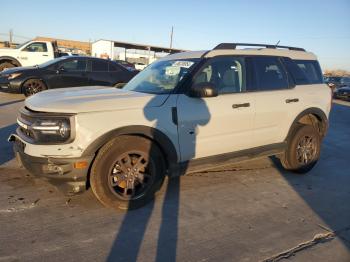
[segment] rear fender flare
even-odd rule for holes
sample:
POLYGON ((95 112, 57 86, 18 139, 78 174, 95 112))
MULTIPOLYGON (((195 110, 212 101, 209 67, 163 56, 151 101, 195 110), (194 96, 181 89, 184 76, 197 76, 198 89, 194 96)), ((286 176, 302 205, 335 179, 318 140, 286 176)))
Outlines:
POLYGON ((317 108, 308 108, 297 115, 297 116, 294 120, 289 129, 289 131, 285 140, 286 141, 288 141, 291 136, 292 136, 294 129, 297 125, 298 122, 302 117, 306 115, 311 114, 317 117, 317 118, 321 123, 321 135, 323 138, 326 134, 328 129, 328 119, 325 113, 321 109, 317 108))

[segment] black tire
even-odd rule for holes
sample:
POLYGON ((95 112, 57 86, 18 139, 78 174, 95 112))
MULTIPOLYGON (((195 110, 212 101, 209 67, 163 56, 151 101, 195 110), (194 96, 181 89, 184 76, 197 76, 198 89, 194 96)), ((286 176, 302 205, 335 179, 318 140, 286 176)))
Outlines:
POLYGON ((312 125, 298 125, 294 129, 290 138, 287 142, 287 148, 285 152, 280 159, 283 167, 288 170, 298 173, 305 173, 309 171, 314 167, 318 160, 320 156, 321 139, 319 134, 312 125))
POLYGON ((4 63, 0 63, 0 72, 7 68, 11 68, 15 67, 15 65, 9 62, 2 62, 4 63))
POLYGON ((92 190, 99 201, 107 207, 124 210, 129 210, 141 207, 153 200, 155 194, 161 187, 163 183, 165 175, 165 166, 163 156, 157 145, 153 142, 142 137, 125 135, 116 138, 107 143, 100 149, 91 169, 90 179, 90 183, 92 190))
POLYGON ((44 82, 39 79, 29 79, 24 82, 22 86, 23 94, 27 97, 28 97, 42 91, 47 90, 47 88, 44 82))

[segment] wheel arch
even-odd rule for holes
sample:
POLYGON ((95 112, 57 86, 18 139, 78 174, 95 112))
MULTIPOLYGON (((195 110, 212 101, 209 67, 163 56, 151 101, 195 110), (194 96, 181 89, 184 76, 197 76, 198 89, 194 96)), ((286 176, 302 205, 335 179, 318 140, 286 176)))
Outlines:
POLYGON ((294 129, 297 125, 298 124, 308 124, 312 125, 316 128, 322 138, 326 135, 328 128, 328 119, 324 111, 318 108, 313 107, 305 110, 298 114, 297 116, 294 120, 289 129, 289 131, 285 140, 287 141, 290 137, 292 134, 294 129))
POLYGON ((21 65, 21 64, 16 58, 9 56, 1 56, 0 59, 0 63, 5 62, 9 62, 13 64, 17 67, 20 67, 21 65))
POLYGON ((155 142, 159 147, 164 155, 166 162, 168 168, 171 163, 178 163, 178 157, 176 148, 171 140, 163 132, 158 129, 149 126, 133 125, 135 126, 130 126, 118 128, 110 131, 104 134, 91 143, 83 152, 83 156, 93 155, 97 153, 101 147, 113 138, 124 135, 128 135, 141 136, 151 140, 155 142))
POLYGON ((23 94, 24 93, 23 86, 25 83, 26 82, 29 80, 36 79, 34 80, 39 80, 43 82, 47 89, 50 89, 47 83, 43 78, 35 76, 29 76, 25 78, 22 82, 20 86, 20 92, 23 94))

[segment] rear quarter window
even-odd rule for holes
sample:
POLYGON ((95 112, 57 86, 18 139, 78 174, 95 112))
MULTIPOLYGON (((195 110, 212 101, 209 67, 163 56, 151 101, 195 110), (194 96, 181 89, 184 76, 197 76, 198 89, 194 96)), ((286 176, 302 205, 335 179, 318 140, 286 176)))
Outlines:
POLYGON ((309 83, 310 84, 320 84, 324 82, 323 77, 319 63, 315 60, 294 60, 294 61, 300 70, 303 72, 309 83))
POLYGON ((108 72, 108 61, 93 59, 92 62, 92 71, 95 72, 108 72))

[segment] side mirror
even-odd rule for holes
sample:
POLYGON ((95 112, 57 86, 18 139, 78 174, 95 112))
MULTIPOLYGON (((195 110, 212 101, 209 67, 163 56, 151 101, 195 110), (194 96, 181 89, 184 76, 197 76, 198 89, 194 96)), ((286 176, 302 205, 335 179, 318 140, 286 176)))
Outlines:
POLYGON ((214 97, 218 96, 218 92, 214 84, 207 82, 202 82, 204 83, 200 83, 192 85, 189 91, 188 95, 191 97, 195 97, 199 98, 206 97, 214 97))
POLYGON ((65 68, 62 66, 61 66, 57 69, 56 73, 58 74, 65 71, 65 68))

